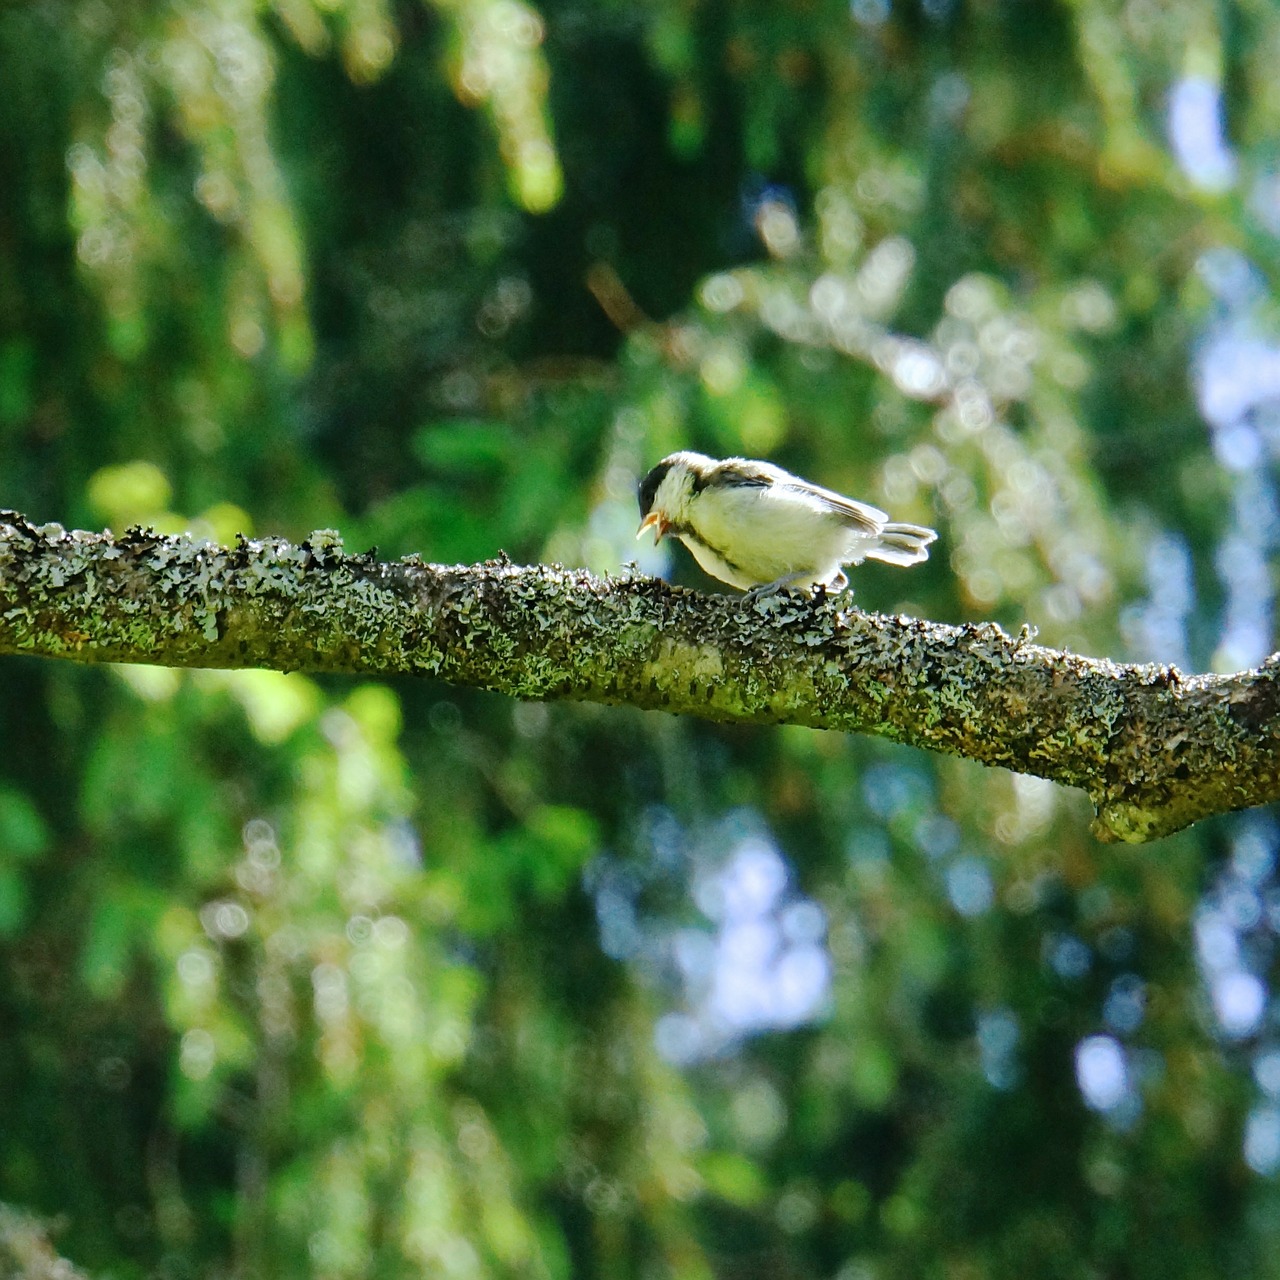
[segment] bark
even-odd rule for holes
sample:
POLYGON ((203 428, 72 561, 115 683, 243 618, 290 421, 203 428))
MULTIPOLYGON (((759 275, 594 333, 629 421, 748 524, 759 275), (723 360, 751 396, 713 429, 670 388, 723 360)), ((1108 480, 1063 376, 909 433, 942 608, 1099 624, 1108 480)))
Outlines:
POLYGON ((1086 789, 1098 810, 1093 831, 1101 840, 1141 842, 1172 833, 1196 820, 1280 798, 1280 654, 1249 673, 1185 676, 1174 668, 1120 664, 1041 647, 990 624, 950 625, 859 611, 838 600, 779 596, 756 603, 688 591, 642 575, 601 578, 556 566, 517 566, 504 559, 453 567, 346 554, 337 535, 324 530, 296 546, 279 539, 240 540, 231 548, 135 528, 118 537, 34 526, 16 512, 0 511, 0 654, 32 654, 83 661, 425 676, 530 700, 579 699, 748 723, 787 723, 873 734, 1086 789))

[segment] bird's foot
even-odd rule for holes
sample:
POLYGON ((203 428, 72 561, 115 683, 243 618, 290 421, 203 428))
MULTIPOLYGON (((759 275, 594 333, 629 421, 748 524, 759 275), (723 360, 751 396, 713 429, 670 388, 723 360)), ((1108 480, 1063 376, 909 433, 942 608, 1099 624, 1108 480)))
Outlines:
POLYGON ((756 586, 746 591, 743 596, 744 604, 753 605, 766 599, 785 593, 789 595, 804 595, 818 602, 824 601, 827 597, 842 594, 849 586, 848 577, 842 572, 827 582, 813 582, 809 574, 801 572, 784 576, 769 583, 756 586))
POLYGON ((797 585, 805 575, 801 574, 792 574, 784 576, 766 584, 761 584, 747 590, 742 597, 746 604, 754 604, 783 592, 793 593, 797 585))

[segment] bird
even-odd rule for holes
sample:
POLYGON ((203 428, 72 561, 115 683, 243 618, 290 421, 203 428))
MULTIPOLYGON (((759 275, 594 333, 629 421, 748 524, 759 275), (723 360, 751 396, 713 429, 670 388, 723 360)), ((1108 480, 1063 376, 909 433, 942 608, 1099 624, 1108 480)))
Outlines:
POLYGON ((924 562, 937 535, 932 528, 891 521, 885 512, 809 482, 771 463, 738 457, 717 460, 698 452, 680 451, 663 458, 642 480, 637 491, 641 518, 637 539, 652 528, 656 545, 668 535, 681 541, 706 573, 759 599, 783 591, 802 592, 821 587, 837 593, 849 585, 843 568, 874 559, 902 567, 924 562))

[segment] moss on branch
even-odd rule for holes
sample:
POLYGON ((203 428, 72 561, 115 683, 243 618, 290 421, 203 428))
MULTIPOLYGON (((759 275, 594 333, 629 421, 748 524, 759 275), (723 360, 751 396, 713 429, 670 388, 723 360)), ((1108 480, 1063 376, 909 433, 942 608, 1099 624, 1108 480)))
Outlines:
POLYGON ((794 724, 878 735, 1083 788, 1098 808, 1095 833, 1105 840, 1143 841, 1171 833, 1201 818, 1280 797, 1279 658, 1236 676, 1184 676, 1172 668, 1119 664, 1041 647, 990 624, 950 625, 859 611, 835 600, 774 597, 758 602, 694 593, 641 575, 605 578, 556 566, 517 566, 504 559, 453 567, 346 554, 336 533, 321 532, 296 545, 278 539, 240 540, 231 548, 135 528, 118 537, 34 526, 18 513, 0 511, 0 651, 96 662, 143 662, 174 666, 421 675, 534 700, 569 698, 663 710, 724 721, 794 724))

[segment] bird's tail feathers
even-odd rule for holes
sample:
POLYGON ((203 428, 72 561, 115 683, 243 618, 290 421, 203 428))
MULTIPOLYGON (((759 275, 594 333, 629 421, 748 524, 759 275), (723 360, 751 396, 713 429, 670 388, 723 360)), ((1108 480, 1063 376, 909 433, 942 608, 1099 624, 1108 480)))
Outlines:
POLYGON ((875 543, 863 552, 866 558, 904 567, 928 560, 928 547, 938 536, 932 529, 905 523, 891 523, 884 526, 875 543))

